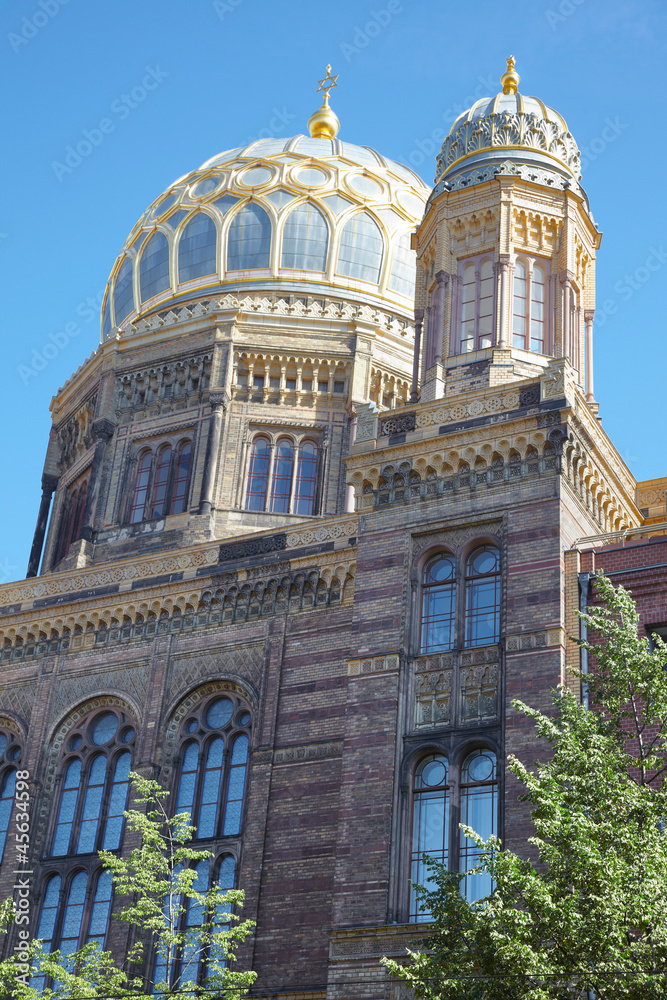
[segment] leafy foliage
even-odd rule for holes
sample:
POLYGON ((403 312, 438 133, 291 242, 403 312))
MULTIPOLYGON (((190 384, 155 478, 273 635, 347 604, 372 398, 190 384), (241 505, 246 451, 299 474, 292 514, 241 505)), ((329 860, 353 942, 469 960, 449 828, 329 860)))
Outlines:
MULTIPOLYGON (((242 906, 245 894, 240 890, 224 890, 215 884, 206 892, 197 891, 195 863, 211 857, 211 852, 195 850, 189 845, 194 833, 187 812, 170 818, 165 804, 168 795, 158 783, 131 772, 136 808, 124 812, 128 830, 140 834, 141 844, 126 858, 107 851, 99 852, 105 867, 111 871, 115 894, 127 899, 118 917, 136 930, 136 939, 120 967, 110 954, 93 942, 67 958, 56 951, 49 954, 42 953, 36 944, 30 945, 37 972, 51 978, 53 986, 40 991, 18 980, 16 967, 10 958, 0 964, 0 995, 23 1000, 35 1000, 39 997, 54 998, 124 1000, 152 994, 165 1000, 221 995, 227 1000, 240 1000, 254 981, 257 973, 231 970, 235 947, 252 932, 253 921, 241 921, 232 908, 242 906), (158 982, 139 974, 146 957, 146 937, 153 940, 161 961, 153 965, 159 972, 158 982), (206 962, 206 979, 201 985, 194 981, 200 960, 206 962), (194 909, 198 918, 183 930, 183 914, 194 909)), ((6 901, 3 912, 6 923, 11 916, 6 901)))
POLYGON ((595 643, 576 640, 595 657, 595 669, 583 679, 588 684, 591 709, 587 709, 564 687, 555 692, 553 717, 515 701, 513 706, 535 722, 538 738, 551 753, 532 772, 512 756, 506 765, 526 789, 522 798, 531 804, 534 833, 529 839, 535 861, 506 851, 495 837, 486 843, 465 828, 483 850, 480 869, 491 873, 496 888, 489 898, 469 904, 459 893, 460 876, 431 861, 436 889, 417 891, 434 918, 433 930, 404 965, 384 958, 386 969, 412 987, 417 998, 485 1000, 661 1000, 667 996, 667 790, 662 783, 667 762, 667 650, 658 638, 654 651, 638 633, 639 618, 629 593, 600 576, 596 584, 601 603, 582 616, 595 643))

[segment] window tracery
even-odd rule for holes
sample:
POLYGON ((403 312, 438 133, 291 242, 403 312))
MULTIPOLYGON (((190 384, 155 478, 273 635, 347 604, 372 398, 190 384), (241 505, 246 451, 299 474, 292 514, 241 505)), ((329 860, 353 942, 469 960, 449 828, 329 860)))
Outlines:
POLYGON ((318 472, 318 448, 315 442, 305 437, 297 441, 290 436, 283 435, 273 441, 264 434, 258 434, 253 439, 250 446, 244 506, 247 511, 267 511, 273 513, 290 513, 311 515, 315 508, 318 472))
POLYGON ((3 858, 15 797, 17 768, 20 762, 22 748, 15 734, 10 729, 0 729, 0 863, 3 858))
POLYGON ((453 763, 439 750, 421 757, 415 768, 412 786, 412 822, 409 873, 409 920, 414 923, 433 919, 424 902, 418 898, 412 882, 434 889, 428 866, 428 859, 438 860, 453 871, 464 873, 460 885, 462 894, 471 902, 489 894, 494 886, 487 874, 469 873, 479 862, 480 850, 459 826, 459 822, 470 827, 486 840, 498 832, 498 781, 496 755, 489 747, 480 747, 462 752, 460 765, 453 763))
POLYGON ((232 694, 213 696, 202 703, 197 710, 186 717, 182 727, 182 741, 175 799, 175 812, 188 812, 196 829, 195 840, 205 840, 238 835, 241 829, 247 769, 251 713, 239 697, 232 694))
POLYGON ((500 637, 500 591, 501 579, 499 550, 492 544, 475 547, 460 568, 453 554, 440 552, 427 561, 422 572, 421 585, 421 609, 419 643, 419 653, 425 653, 496 644, 500 637))
POLYGON ((180 441, 174 448, 171 443, 165 443, 155 449, 147 446, 140 451, 135 461, 134 473, 131 479, 132 491, 129 503, 128 522, 134 524, 148 519, 181 513, 186 510, 187 504, 192 448, 192 442, 188 439, 180 441))

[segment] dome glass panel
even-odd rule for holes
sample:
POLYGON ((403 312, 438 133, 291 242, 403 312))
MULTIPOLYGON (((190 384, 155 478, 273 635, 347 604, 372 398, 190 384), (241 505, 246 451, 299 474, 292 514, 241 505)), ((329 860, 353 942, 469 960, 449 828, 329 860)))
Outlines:
POLYGON ((354 204, 352 201, 339 195, 334 195, 321 200, 330 207, 333 212, 337 215, 343 212, 354 204))
POLYGON ((150 238, 141 255, 139 272, 140 284, 140 299, 144 302, 170 287, 169 272, 169 247, 168 242, 164 234, 158 231, 150 238))
POLYGON ((318 139, 301 137, 293 150, 304 156, 323 157, 329 157, 335 155, 335 150, 333 141, 329 139, 318 139))
POLYGON ((273 171, 264 167, 257 167, 247 170, 239 179, 239 183, 245 186, 250 187, 260 186, 269 182, 273 176, 273 171))
POLYGON ((229 209, 238 204, 239 199, 229 195, 225 195, 214 202, 215 207, 224 215, 229 211, 229 209))
POLYGON ((185 227, 179 241, 178 256, 179 281, 183 282, 192 280, 200 277, 215 274, 216 270, 216 252, 217 232, 213 220, 207 215, 203 213, 197 213, 185 227))
POLYGON ((180 223, 189 213, 187 210, 178 210, 171 215, 168 219, 164 220, 173 230, 177 230, 176 229, 180 223))
POLYGON ((227 271, 268 268, 270 264, 271 230, 271 223, 268 215, 262 207, 253 202, 246 205, 234 216, 229 229, 227 251, 227 271))
POLYGON ((108 291, 104 308, 103 329, 103 336, 106 338, 110 334, 111 326, 110 296, 108 291))
POLYGON ((129 314, 134 308, 133 285, 133 275, 132 260, 126 257, 121 267, 116 280, 114 290, 114 308, 116 325, 119 325, 129 314))
POLYGON ((299 183, 309 187, 317 187, 325 184, 328 179, 327 173, 315 167, 308 167, 298 171, 295 175, 295 178, 299 183))
POLYGON ((245 150, 246 153, 257 157, 270 155, 282 152, 285 147, 286 141, 283 137, 282 139, 268 139, 258 140, 245 150))
POLYGON ((379 227, 368 213, 363 212, 356 215, 345 224, 341 234, 337 268, 338 274, 375 283, 379 281, 383 252, 383 238, 379 227))
POLYGON ((382 193, 382 186, 372 178, 364 175, 359 175, 351 178, 349 183, 352 188, 363 197, 375 198, 379 198, 382 193))
POLYGON ((276 206, 279 211, 288 204, 294 200, 297 196, 284 189, 279 189, 266 195, 266 199, 276 206))
POLYGON ((210 194, 217 188, 218 188, 224 178, 222 175, 217 177, 206 177, 194 186, 191 190, 191 196, 197 198, 201 198, 210 194))
POLYGON ((164 214, 173 206, 177 199, 177 195, 174 194, 167 197, 151 212, 151 218, 154 219, 164 214))
POLYGON ((353 162, 376 167, 383 164, 381 158, 377 156, 373 150, 367 147, 361 147, 350 143, 342 142, 342 155, 353 162))
POLYGON ((328 226, 321 212, 312 204, 304 203, 292 210, 287 218, 283 234, 281 261, 281 267, 315 271, 325 271, 326 265, 328 242, 328 226))
POLYGON ((392 269, 389 280, 389 288, 401 294, 411 298, 414 296, 416 276, 416 253, 410 248, 410 232, 405 232, 394 245, 392 269))

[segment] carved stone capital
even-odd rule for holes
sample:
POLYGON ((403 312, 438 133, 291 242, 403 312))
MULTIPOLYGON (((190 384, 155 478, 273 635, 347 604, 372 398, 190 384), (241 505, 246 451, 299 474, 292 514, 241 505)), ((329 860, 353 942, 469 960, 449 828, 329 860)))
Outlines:
POLYGON ((51 496, 56 489, 60 478, 57 476, 44 473, 42 476, 41 483, 43 493, 51 496))
POLYGON ((219 391, 214 391, 209 393, 209 400, 212 410, 222 408, 223 412, 226 412, 229 401, 228 393, 224 390, 219 391))
POLYGON ((418 308, 420 309, 415 309, 415 322, 420 324, 423 320, 424 314, 424 309, 418 308))
POLYGON ((447 285, 450 279, 450 275, 444 270, 439 270, 435 275, 435 279, 438 285, 447 285))
POLYGON ((104 418, 101 418, 93 422, 93 433, 99 438, 109 439, 112 435, 115 429, 115 423, 108 419, 104 418))
POLYGON ((576 277, 575 273, 568 270, 564 270, 559 277, 560 283, 564 286, 570 286, 576 277))
POLYGON ((584 309, 584 318, 586 323, 593 323, 595 313, 595 309, 584 309))

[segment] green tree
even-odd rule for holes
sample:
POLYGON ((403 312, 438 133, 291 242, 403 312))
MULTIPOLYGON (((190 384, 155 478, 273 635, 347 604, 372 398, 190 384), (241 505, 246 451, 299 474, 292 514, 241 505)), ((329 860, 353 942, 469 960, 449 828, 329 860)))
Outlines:
POLYGON ((469 1000, 653 1000, 667 998, 667 789, 663 780, 667 766, 667 649, 658 638, 652 652, 646 638, 639 638, 637 610, 628 592, 599 576, 596 586, 601 602, 582 616, 593 642, 576 641, 595 656, 595 668, 586 676, 591 706, 589 710, 565 688, 557 690, 551 717, 516 701, 513 706, 534 721, 547 758, 531 771, 512 756, 506 766, 525 788, 522 798, 532 804, 531 860, 505 850, 496 838, 486 843, 464 827, 483 850, 480 869, 491 873, 496 888, 488 898, 469 904, 459 892, 460 875, 432 862, 435 889, 418 891, 434 922, 431 930, 404 964, 384 959, 388 971, 411 986, 417 998, 465 998, 469 1000))
MULTIPOLYGON (((11 957, 0 963, 0 996, 26 1000, 42 998, 95 998, 115 1000, 151 995, 171 1000, 204 996, 239 1000, 256 979, 256 973, 232 970, 235 947, 252 932, 253 921, 241 921, 233 909, 243 904, 243 890, 224 890, 215 884, 204 893, 197 888, 195 864, 212 856, 211 852, 196 850, 190 846, 194 831, 187 812, 170 817, 166 806, 167 794, 158 783, 131 772, 135 807, 125 812, 127 830, 140 835, 141 843, 127 858, 105 851, 99 852, 105 868, 111 871, 115 894, 127 900, 117 917, 134 929, 135 941, 119 967, 109 952, 103 951, 93 942, 71 956, 42 952, 37 941, 27 946, 34 974, 52 980, 52 988, 29 984, 20 978, 18 965, 11 957), (148 981, 139 971, 145 963, 146 945, 154 942, 158 959, 148 971, 148 981), (201 985, 195 982, 200 961, 206 962, 206 979, 201 985), (182 918, 187 913, 186 928, 182 918)), ((11 900, 0 906, 0 926, 6 927, 12 918, 11 900)))

